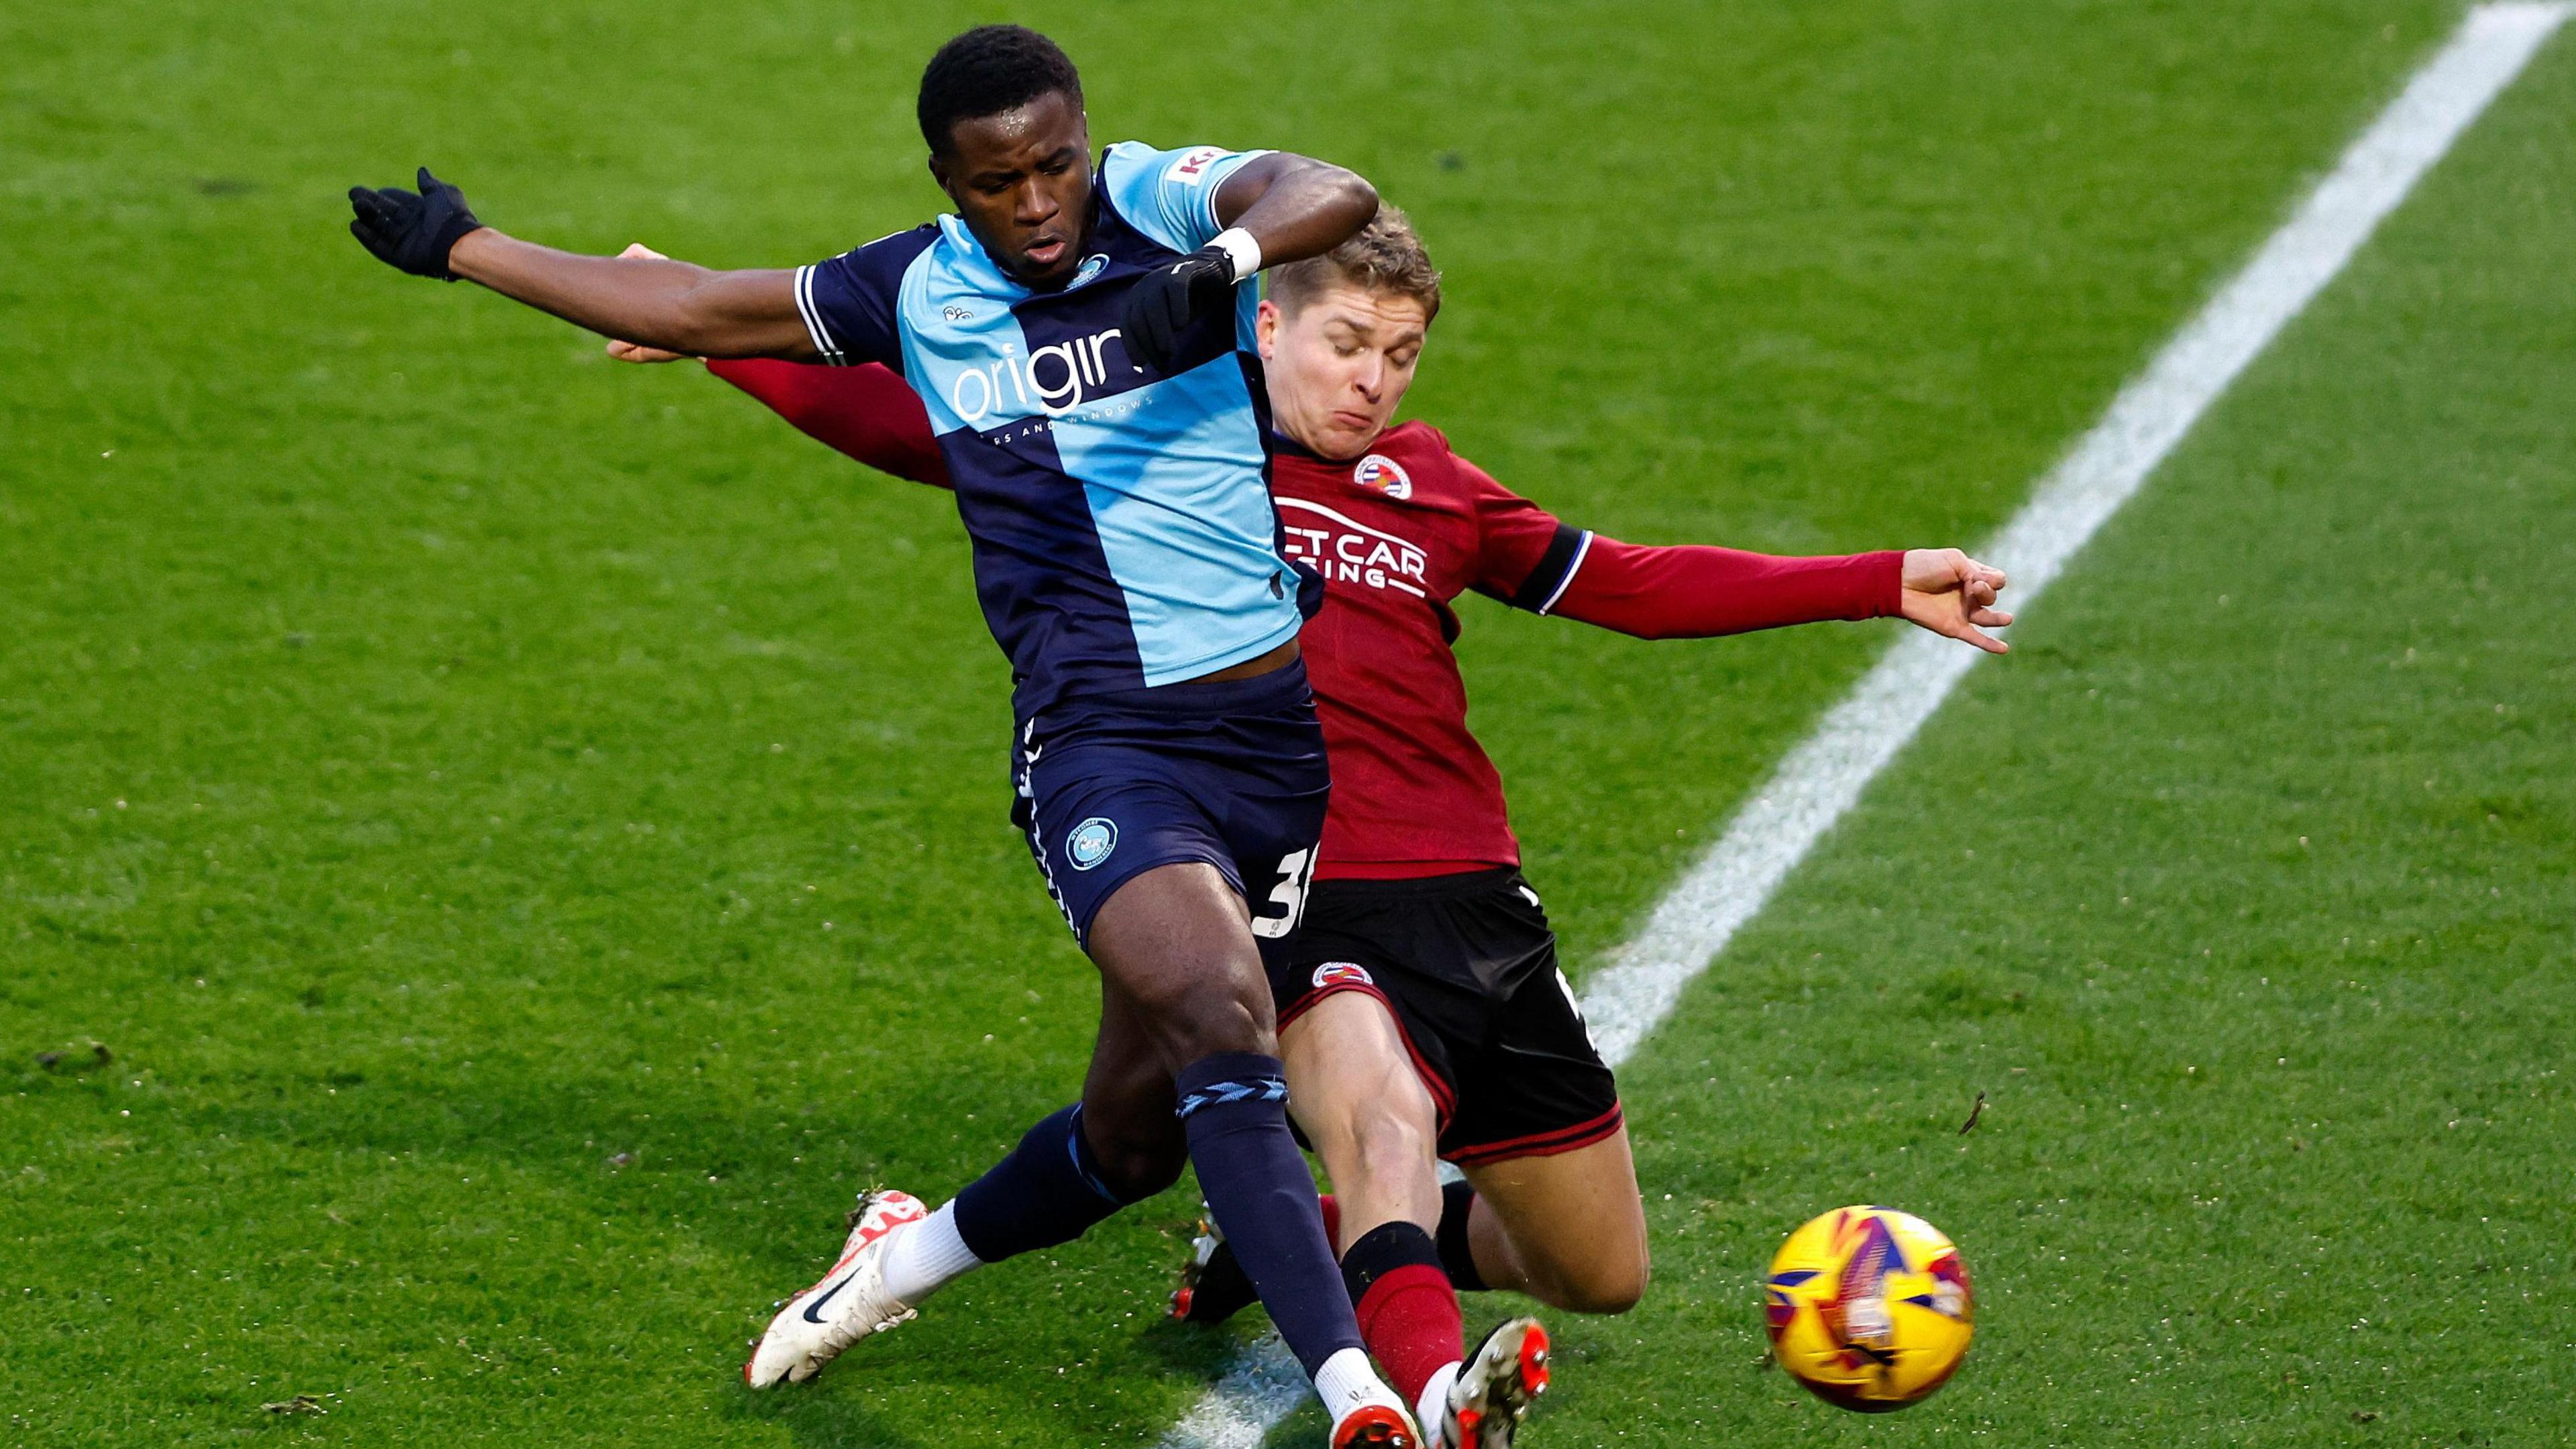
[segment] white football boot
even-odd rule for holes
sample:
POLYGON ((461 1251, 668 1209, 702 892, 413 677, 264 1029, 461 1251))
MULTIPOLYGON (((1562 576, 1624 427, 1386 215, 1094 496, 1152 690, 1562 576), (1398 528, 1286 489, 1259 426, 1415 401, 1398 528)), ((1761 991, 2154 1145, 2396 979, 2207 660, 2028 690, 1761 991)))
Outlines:
POLYGON ((883 1264, 889 1243, 929 1215, 921 1201, 900 1191, 874 1189, 862 1194, 850 1215, 851 1229, 839 1261, 816 1284, 787 1301, 768 1326, 743 1371, 752 1388, 765 1388, 783 1378, 803 1383, 859 1339, 915 1318, 916 1309, 894 1298, 884 1285, 883 1264))
POLYGON ((1447 1392, 1436 1449, 1510 1449, 1522 1419, 1549 1384, 1549 1335, 1534 1317, 1518 1317, 1498 1325, 1466 1360, 1447 1392))

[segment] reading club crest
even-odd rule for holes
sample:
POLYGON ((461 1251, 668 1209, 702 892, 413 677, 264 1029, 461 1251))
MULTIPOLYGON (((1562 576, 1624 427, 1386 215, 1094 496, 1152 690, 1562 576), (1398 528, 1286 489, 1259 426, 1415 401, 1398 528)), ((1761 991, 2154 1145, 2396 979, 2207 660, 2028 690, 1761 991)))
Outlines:
POLYGON ((1382 493, 1391 499, 1401 501, 1409 499, 1413 490, 1409 476, 1399 464, 1383 455, 1369 454, 1357 464, 1352 475, 1353 482, 1358 486, 1382 493))

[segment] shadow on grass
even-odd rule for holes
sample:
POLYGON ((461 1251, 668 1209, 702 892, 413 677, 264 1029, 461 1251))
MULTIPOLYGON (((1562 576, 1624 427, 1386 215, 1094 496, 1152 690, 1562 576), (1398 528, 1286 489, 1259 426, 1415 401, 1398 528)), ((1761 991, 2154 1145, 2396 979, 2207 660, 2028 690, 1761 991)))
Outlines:
MULTIPOLYGON (((1041 1115, 1031 1071, 983 1086, 1017 1105, 981 1099, 970 1122, 956 1093, 931 1086, 797 1108, 714 1101, 695 1106, 686 1086, 635 1087, 611 1079, 499 1073, 466 1087, 378 1067, 333 1095, 279 1089, 279 1078, 224 1084, 221 1100, 182 1114, 190 1138, 260 1145, 312 1163, 311 1171, 268 1172, 262 1192, 307 1196, 262 1211, 336 1211, 361 1238, 355 1254, 557 1318, 545 1334, 574 1355, 628 1342, 650 1375, 704 1382, 704 1411, 721 1419, 778 1423, 804 1445, 870 1446, 969 1442, 1110 1443, 1158 1431, 1225 1366, 1246 1335, 1170 1325, 1160 1315, 1197 1201, 1185 1187, 1136 1207, 1079 1242, 980 1272, 949 1290, 915 1322, 862 1346, 813 1383, 753 1393, 731 1371, 777 1299, 813 1281, 836 1253, 851 1192, 872 1182, 827 1144, 881 1137, 902 1142, 900 1184, 935 1199, 1009 1145, 1017 1118, 1041 1115), (577 1306, 617 1302, 622 1318, 577 1306)), ((458 1331, 480 1327, 474 1300, 446 1307, 458 1331)))

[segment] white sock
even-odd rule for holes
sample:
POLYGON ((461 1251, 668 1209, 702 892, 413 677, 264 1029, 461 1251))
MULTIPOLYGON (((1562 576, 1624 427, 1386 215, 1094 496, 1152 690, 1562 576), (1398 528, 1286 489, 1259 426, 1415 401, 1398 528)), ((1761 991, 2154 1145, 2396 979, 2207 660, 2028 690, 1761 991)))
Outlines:
MULTIPOLYGON (((1425 1437, 1425 1443, 1435 1449, 1441 1449, 1440 1436, 1445 1415, 1447 1394, 1464 1366, 1462 1362, 1454 1362, 1434 1372, 1415 1406, 1416 1420, 1425 1437)), ((1473 1446, 1450 1446, 1450 1449, 1473 1449, 1473 1446)))
POLYGON ((1315 1389, 1336 1427, 1352 1412, 1367 1405, 1378 1404, 1401 1408, 1402 1399, 1380 1379, 1364 1350, 1356 1348, 1346 1348, 1332 1353, 1314 1376, 1315 1389))
POLYGON ((955 1227, 953 1199, 920 1222, 899 1232, 885 1250, 884 1279, 889 1293, 907 1306, 918 1306, 926 1297, 984 1264, 966 1245, 955 1227))

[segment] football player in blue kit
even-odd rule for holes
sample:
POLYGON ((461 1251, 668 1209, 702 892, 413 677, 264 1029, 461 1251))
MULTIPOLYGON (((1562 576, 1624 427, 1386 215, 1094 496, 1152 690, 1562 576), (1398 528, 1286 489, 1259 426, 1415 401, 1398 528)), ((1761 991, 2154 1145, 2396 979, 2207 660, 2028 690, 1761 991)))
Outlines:
POLYGON ((900 372, 928 409, 972 544, 979 601, 1014 670, 1016 811, 1049 889, 1103 979, 1102 1019, 1081 1099, 1031 1128, 1015 1150, 935 1212, 899 1191, 862 1194, 840 1262, 774 1318, 744 1372, 754 1386, 808 1378, 857 1339, 908 1320, 925 1297, 974 1267, 1068 1241, 1195 1167, 1217 1220, 1333 1417, 1335 1447, 1417 1443, 1407 1408, 1370 1365, 1285 1109, 1286 1090, 1260 947, 1297 924, 1330 784, 1297 636, 1319 588, 1284 558, 1267 480, 1267 405, 1253 343, 1256 271, 1326 252, 1361 229, 1378 208, 1374 189, 1349 171, 1288 153, 1113 144, 1094 165, 1078 73, 1052 41, 1018 26, 985 26, 953 38, 926 67, 917 105, 932 174, 957 211, 805 268, 719 272, 665 258, 577 256, 509 237, 478 222, 457 189, 421 170, 418 190, 354 188, 352 230, 374 255, 405 272, 480 285, 608 336, 695 355, 884 364, 900 372))

